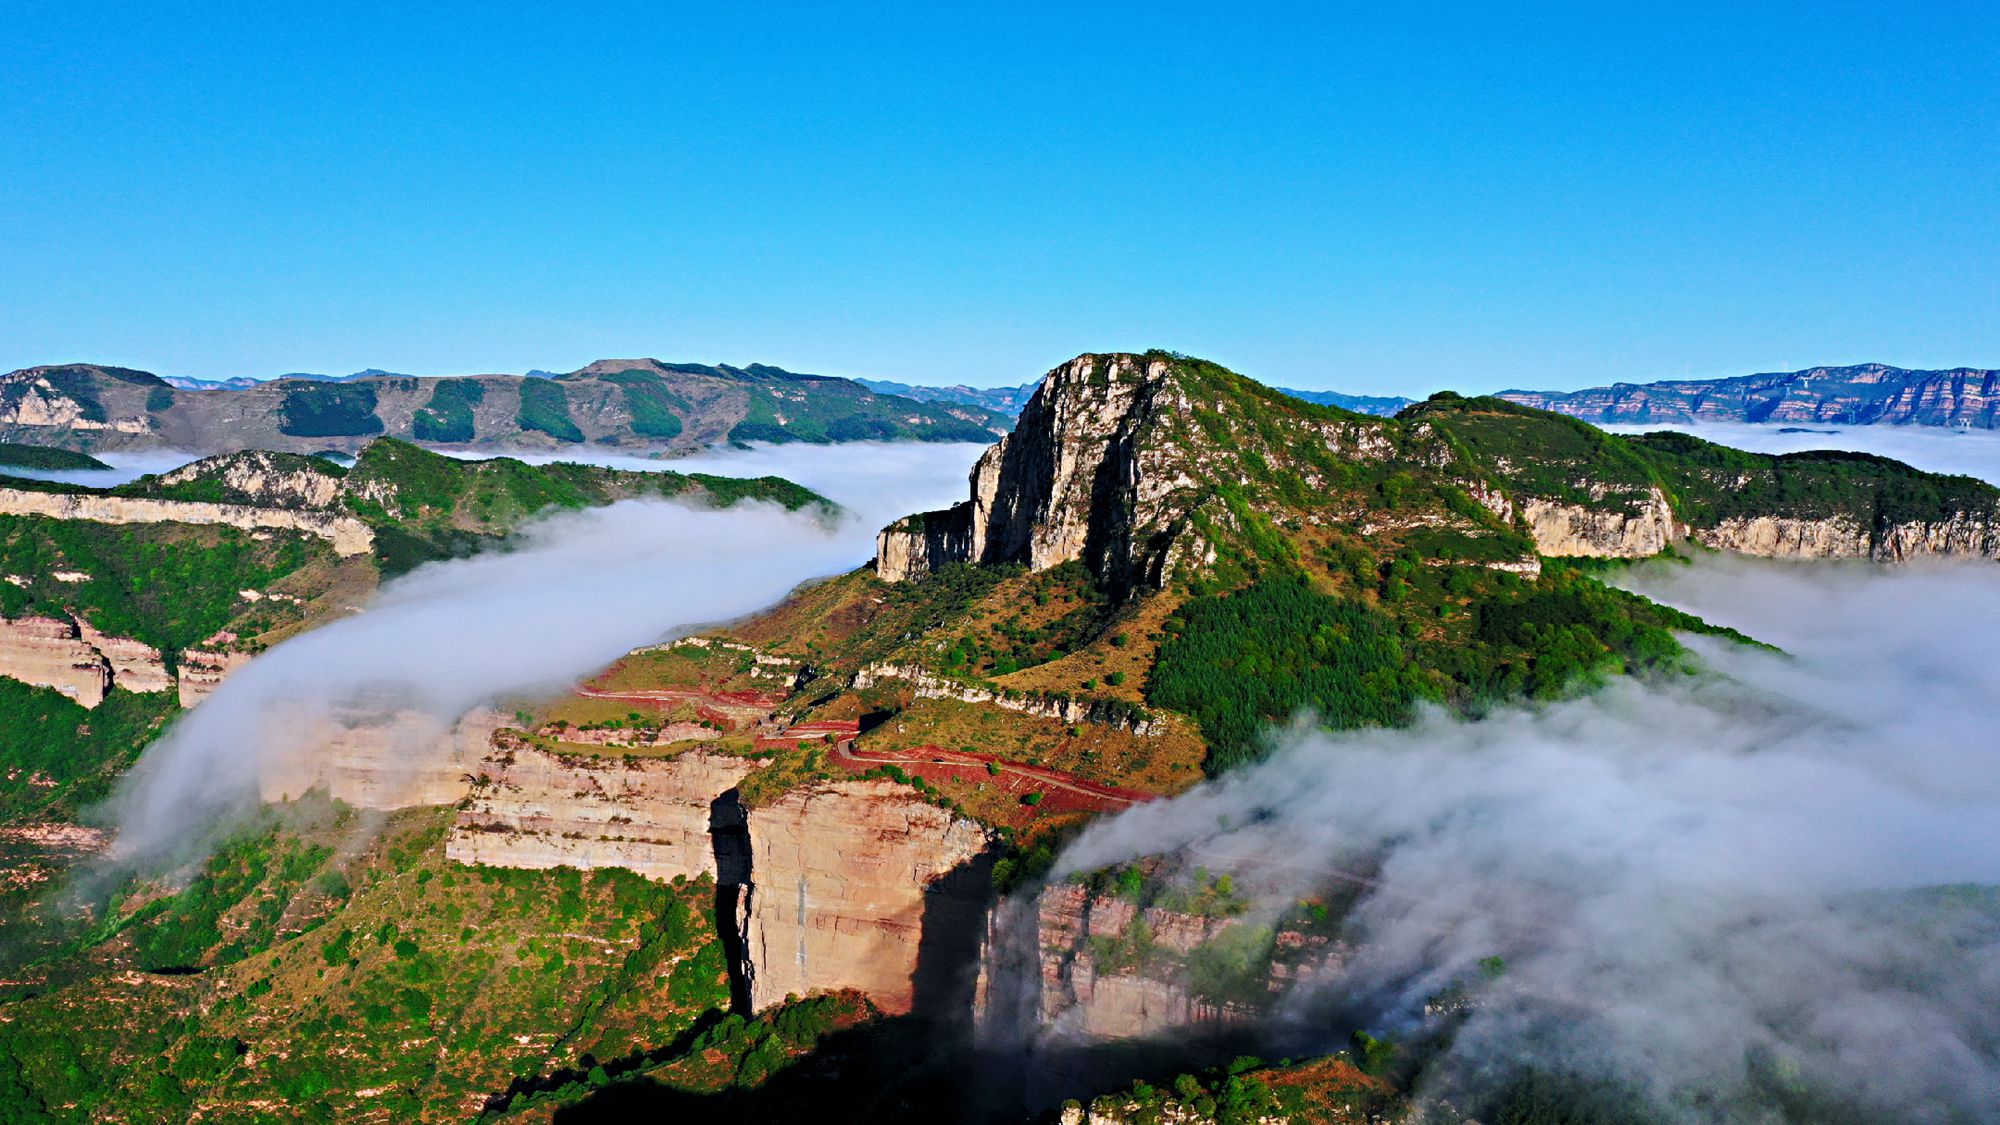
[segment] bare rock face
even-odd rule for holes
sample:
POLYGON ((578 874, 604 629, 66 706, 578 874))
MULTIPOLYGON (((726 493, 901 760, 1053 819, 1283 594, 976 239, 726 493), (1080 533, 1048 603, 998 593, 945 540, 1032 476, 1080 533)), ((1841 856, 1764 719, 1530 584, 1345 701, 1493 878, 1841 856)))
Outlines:
POLYGON ((191 708, 213 693, 227 675, 250 661, 254 654, 234 649, 238 637, 225 631, 207 638, 201 645, 183 650, 178 657, 176 685, 180 705, 184 708, 191 708))
POLYGON ((171 690, 174 686, 173 678, 169 675, 160 651, 135 639, 110 636, 99 631, 80 618, 76 622, 80 639, 102 655, 111 668, 113 683, 124 690, 147 693, 171 690))
POLYGON ((1120 354, 1081 356, 1050 372, 1023 412, 1015 430, 985 453, 970 473, 971 499, 950 509, 909 517, 879 534, 877 575, 887 581, 907 580, 955 562, 1020 562, 1037 571, 1081 558, 1113 588, 1158 581, 1175 538, 1189 476, 1173 460, 1172 445, 1139 440, 1164 415, 1185 414, 1189 406, 1164 360, 1120 354))
POLYGON ((1655 487, 1647 499, 1633 510, 1613 511, 1535 498, 1521 503, 1521 513, 1541 555, 1551 557, 1611 557, 1640 558, 1657 554, 1686 534, 1687 528, 1678 520, 1665 496, 1655 487))
POLYGON ((1983 518, 1963 515, 1938 521, 1910 521, 1875 530, 1849 518, 1809 519, 1764 516, 1728 518, 1709 528, 1694 529, 1691 537, 1705 546, 1754 556, 1795 559, 1869 559, 1890 564, 1931 557, 2000 558, 2000 528, 1983 518))
POLYGON ((53 688, 88 709, 100 705, 111 687, 112 669, 106 657, 82 638, 75 622, 45 617, 26 617, 0 621, 0 674, 32 685, 53 688))
POLYGON ((718 873, 711 823, 716 804, 758 764, 753 760, 692 749, 670 759, 553 753, 502 733, 472 777, 469 801, 460 813, 447 843, 447 856, 460 862, 537 869, 567 865, 580 868, 620 867, 661 880, 718 873))
POLYGON ((831 782, 797 790, 748 814, 752 875, 751 901, 743 936, 749 963, 751 1006, 761 1008, 816 990, 852 988, 865 992, 884 1012, 946 1011, 969 1000, 970 974, 982 935, 990 883, 988 830, 923 801, 904 785, 876 780, 831 782))
POLYGON ((481 707, 447 725, 424 713, 406 709, 387 714, 358 712, 318 719, 305 729, 287 728, 281 745, 270 746, 260 757, 259 789, 264 801, 293 799, 313 788, 325 788, 332 797, 359 807, 385 810, 422 805, 452 804, 466 797, 474 772, 502 718, 498 713, 481 707))
POLYGON ((36 491, 0 488, 0 514, 41 516, 55 519, 82 520, 113 524, 172 522, 195 524, 223 524, 247 530, 279 530, 299 532, 328 540, 336 554, 344 557, 368 553, 373 547, 373 530, 359 519, 334 512, 263 508, 247 505, 36 491))
MULTIPOLYGON (((1241 978, 1227 981, 1228 995, 1207 995, 1190 970, 1212 943, 1240 938, 1245 922, 1136 905, 1077 884, 1059 883, 1043 889, 1026 910, 997 910, 982 958, 979 1004, 982 1012, 1017 1023, 998 1032, 1029 1044, 1044 1036, 1099 1041, 1218 1031, 1253 1022, 1270 1002, 1294 985, 1328 978, 1343 966, 1349 948, 1325 936, 1286 928, 1262 934, 1268 941, 1260 963, 1246 964, 1241 978)), ((1241 962, 1240 950, 1229 958, 1241 962)))
POLYGON ((159 651, 136 640, 103 634, 84 621, 44 617, 0 619, 0 675, 37 686, 52 687, 87 708, 96 708, 114 686, 128 691, 153 692, 168 690, 173 685, 159 651))
POLYGON ((287 459, 266 450, 247 450, 197 461, 162 475, 160 484, 175 485, 206 478, 217 478, 231 492, 255 504, 283 508, 331 508, 340 499, 341 477, 335 473, 298 467, 299 458, 287 459))

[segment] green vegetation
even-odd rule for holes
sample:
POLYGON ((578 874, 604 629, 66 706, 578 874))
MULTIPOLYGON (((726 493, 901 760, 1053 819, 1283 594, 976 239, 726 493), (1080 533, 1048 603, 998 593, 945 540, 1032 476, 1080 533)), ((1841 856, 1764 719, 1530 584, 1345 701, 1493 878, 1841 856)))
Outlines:
POLYGON ((536 466, 509 458, 467 461, 438 454, 406 442, 382 438, 366 446, 348 474, 348 507, 376 529, 376 557, 385 577, 400 574, 424 561, 465 556, 494 545, 529 517, 550 509, 580 509, 632 497, 687 497, 726 507, 748 500, 772 502, 791 510, 828 503, 810 490, 779 477, 739 478, 669 472, 632 472, 564 462, 536 466))
POLYGON ((754 366, 745 373, 755 377, 746 388, 749 396, 747 414, 729 433, 731 442, 801 442, 822 443, 863 440, 992 441, 993 433, 984 425, 956 417, 946 405, 892 400, 893 410, 877 395, 851 380, 794 374, 754 366), (913 416, 921 420, 913 424, 907 419, 913 416))
POLYGON ((400 813, 356 852, 360 822, 350 811, 322 802, 284 807, 271 822, 232 840, 179 891, 136 885, 111 905, 111 920, 78 939, 59 976, 0 1002, 0 1121, 186 1120, 198 1103, 204 1119, 328 1122, 384 1112, 406 1121, 462 1121, 489 1098, 567 1070, 582 1072, 694 1034, 698 1019, 716 1027, 727 993, 718 941, 709 918, 715 888, 707 880, 657 884, 623 871, 521 871, 463 867, 442 858, 449 809, 400 813))
POLYGON ((92 470, 104 470, 112 467, 107 464, 86 454, 64 449, 14 443, 0 442, 0 467, 8 467, 55 471, 92 470))
POLYGON ((1171 624, 1172 634, 1162 648, 1148 688, 1148 702, 1194 716, 1211 746, 1208 769, 1212 775, 1262 757, 1259 739, 1270 724, 1310 708, 1324 725, 1340 729, 1401 723, 1408 718, 1412 702, 1430 690, 1422 673, 1408 667, 1393 621, 1369 606, 1319 593, 1301 579, 1271 579, 1223 596, 1190 601, 1171 624))
POLYGON ((416 411, 412 419, 412 435, 419 441, 453 444, 472 442, 476 436, 473 408, 482 403, 485 397, 485 385, 477 379, 439 379, 434 382, 432 395, 427 406, 416 411))
POLYGON ((577 443, 584 441, 584 436, 570 415, 566 393, 560 384, 548 379, 529 377, 520 382, 520 404, 516 420, 524 430, 544 433, 562 442, 577 443))
POLYGON ((637 369, 631 369, 600 377, 620 386, 626 407, 631 417, 630 426, 637 435, 665 440, 677 437, 683 430, 683 416, 694 409, 686 399, 673 391, 658 373, 637 369))
POLYGON ((0 789, 0 823, 72 819, 78 810, 107 795, 114 780, 126 770, 178 708, 172 692, 139 694, 114 689, 97 708, 87 710, 52 688, 32 686, 0 676, 0 776, 9 779, 0 789))
POLYGON ((236 528, 217 525, 155 524, 115 525, 27 516, 0 516, 0 572, 27 578, 27 588, 0 582, 0 614, 11 617, 34 612, 61 617, 72 609, 104 633, 137 639, 171 656, 225 627, 242 609, 238 590, 260 589, 314 561, 332 556, 323 541, 299 534, 273 533, 263 540, 236 528), (87 575, 83 582, 65 582, 54 577, 59 572, 87 575))
POLYGON ((339 436, 362 436, 383 433, 383 422, 376 414, 377 390, 365 382, 348 384, 332 383, 290 384, 280 407, 280 431, 288 435, 304 437, 339 436))

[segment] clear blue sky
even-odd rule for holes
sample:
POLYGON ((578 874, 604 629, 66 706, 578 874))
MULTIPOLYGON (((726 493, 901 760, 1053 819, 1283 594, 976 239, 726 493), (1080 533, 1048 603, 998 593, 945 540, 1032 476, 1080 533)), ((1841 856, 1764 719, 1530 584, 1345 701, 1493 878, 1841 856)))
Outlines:
POLYGON ((7 7, 0 89, 0 368, 82 359, 206 377, 382 367, 425 374, 573 368, 600 356, 650 355, 921 381, 1024 382, 1078 351, 1164 347, 1211 357, 1270 382, 1371 392, 1566 386, 1878 359, 1909 366, 2000 365, 2000 8, 1990 3, 1221 5, 117 4, 18 0, 7 7))

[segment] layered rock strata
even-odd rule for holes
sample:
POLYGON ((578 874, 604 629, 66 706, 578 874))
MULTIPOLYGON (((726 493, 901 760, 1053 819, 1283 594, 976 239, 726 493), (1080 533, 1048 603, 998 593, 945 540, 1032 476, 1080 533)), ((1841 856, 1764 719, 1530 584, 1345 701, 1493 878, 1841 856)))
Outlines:
POLYGON ((83 621, 34 616, 13 619, 0 619, 0 675, 36 686, 51 687, 87 708, 97 707, 113 687, 136 692, 165 691, 173 685, 159 651, 136 640, 104 634, 83 621))
POLYGON ((301 726, 288 722, 283 732, 275 732, 260 759, 259 787, 263 800, 274 801, 295 798, 312 789, 323 788, 333 797, 357 807, 386 810, 422 805, 451 804, 463 799, 501 721, 499 713, 481 707, 447 725, 422 712, 406 709, 385 713, 360 711, 324 716, 301 726))
POLYGON ((344 557, 365 554, 373 548, 373 531, 360 519, 331 512, 264 508, 247 505, 124 497, 0 488, 0 515, 30 516, 120 524, 167 522, 228 525, 242 529, 292 531, 328 540, 336 554, 344 557))
POLYGON ((748 811, 752 890, 744 938, 751 972, 750 997, 755 1009, 781 1002, 787 995, 842 988, 860 989, 887 1013, 962 1011, 971 981, 965 969, 974 962, 983 932, 990 884, 989 834, 982 826, 924 802, 904 786, 887 780, 833 782, 791 791, 775 803, 748 811))
POLYGON ((460 862, 535 869, 569 866, 580 868, 621 867, 658 880, 719 874, 710 826, 718 805, 758 763, 751 759, 693 749, 671 758, 637 758, 544 750, 503 732, 471 776, 469 800, 459 814, 447 843, 447 856, 460 862))
POLYGON ((224 631, 209 637, 201 645, 182 650, 177 660, 175 685, 182 708, 191 708, 212 694, 227 676, 253 659, 254 654, 233 648, 239 639, 234 634, 224 631))
POLYGON ((876 572, 885 581, 903 581, 957 562, 1020 562, 1037 571, 1082 558, 1104 582, 1117 589, 1144 582, 1157 583, 1180 529, 1182 492, 1193 482, 1165 444, 1140 440, 1157 417, 1186 414, 1191 406, 1170 377, 1170 365, 1163 359, 1123 354, 1081 356, 1050 372, 1021 415, 1015 430, 982 455, 970 474, 971 499, 950 509, 908 517, 878 534, 876 572))

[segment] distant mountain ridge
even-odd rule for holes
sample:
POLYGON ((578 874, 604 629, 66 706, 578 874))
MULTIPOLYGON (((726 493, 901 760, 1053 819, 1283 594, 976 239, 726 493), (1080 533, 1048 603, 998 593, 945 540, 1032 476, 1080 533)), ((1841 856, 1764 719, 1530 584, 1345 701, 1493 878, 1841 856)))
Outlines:
POLYGON ((355 451, 372 438, 383 435, 431 444, 513 450, 551 450, 581 444, 681 453, 719 443, 870 440, 991 441, 1011 427, 1011 416, 966 403, 928 402, 873 391, 853 380, 799 373, 756 363, 744 368, 638 359, 603 359, 567 374, 493 374, 424 378, 373 369, 342 377, 300 374, 269 380, 167 380, 143 371, 88 364, 43 365, 0 375, 0 441, 92 451, 165 447, 213 452, 252 448, 290 452, 355 451))
POLYGON ((1496 397, 1570 415, 1595 424, 1723 422, 1869 425, 1878 423, 1993 428, 2000 425, 2000 370, 1965 367, 1940 370, 1912 370, 1874 362, 1706 380, 1669 380, 1642 384, 1622 383, 1568 392, 1504 390, 1496 397))
MULTIPOLYGON (((978 406, 1017 415, 1040 386, 1039 382, 1010 387, 976 388, 964 385, 927 386, 863 379, 857 381, 877 392, 896 394, 926 402, 952 402, 978 406)), ((1331 391, 1314 391, 1277 387, 1278 392, 1315 404, 1336 406, 1359 413, 1381 416, 1392 416, 1417 400, 1396 396, 1370 396, 1331 391)))

